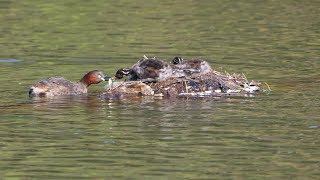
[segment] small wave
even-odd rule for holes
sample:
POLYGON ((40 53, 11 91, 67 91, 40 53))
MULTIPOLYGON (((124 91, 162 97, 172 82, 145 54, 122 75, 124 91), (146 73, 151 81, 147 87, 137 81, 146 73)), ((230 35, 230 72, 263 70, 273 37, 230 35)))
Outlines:
POLYGON ((14 63, 23 61, 24 60, 14 59, 0 59, 0 63, 14 63))

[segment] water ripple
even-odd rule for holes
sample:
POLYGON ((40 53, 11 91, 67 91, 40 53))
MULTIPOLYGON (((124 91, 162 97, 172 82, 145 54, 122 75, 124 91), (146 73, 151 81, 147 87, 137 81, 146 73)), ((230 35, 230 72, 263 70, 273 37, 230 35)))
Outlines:
POLYGON ((0 59, 0 63, 14 63, 21 62, 24 60, 14 59, 0 59))

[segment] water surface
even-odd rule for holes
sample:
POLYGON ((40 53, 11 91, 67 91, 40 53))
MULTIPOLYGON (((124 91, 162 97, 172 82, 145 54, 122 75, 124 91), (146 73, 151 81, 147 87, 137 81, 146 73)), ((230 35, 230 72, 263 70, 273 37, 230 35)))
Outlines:
POLYGON ((318 1, 196 1, 108 1, 98 0, 94 1, 54 1, 50 2, 28 1, 0 1, 0 8, 0 85, 0 176, 4 178, 59 179, 63 178, 86 179, 128 178, 171 179, 259 179, 265 178, 286 179, 317 179, 320 175, 320 157, 319 148, 320 130, 319 68, 320 25, 318 18, 320 5, 318 1), (76 82, 84 73, 97 68, 110 76, 119 68, 131 65, 144 55, 170 60, 174 56, 206 59, 216 69, 229 72, 244 73, 248 78, 268 83, 273 91, 254 97, 235 97, 188 99, 162 99, 149 97, 116 101, 103 100, 96 96, 102 92, 103 83, 89 88, 91 93, 87 96, 45 99, 28 99, 28 87, 39 79, 51 76, 63 76, 76 82))

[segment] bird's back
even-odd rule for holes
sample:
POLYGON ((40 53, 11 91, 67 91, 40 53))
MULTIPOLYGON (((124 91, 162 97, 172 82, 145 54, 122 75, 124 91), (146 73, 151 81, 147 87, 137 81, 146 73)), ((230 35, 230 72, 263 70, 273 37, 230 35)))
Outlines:
POLYGON ((29 96, 45 96, 50 97, 48 96, 65 95, 71 95, 78 94, 87 93, 87 89, 84 84, 83 86, 81 83, 74 83, 61 77, 50 77, 50 78, 42 80, 31 86, 29 92, 29 96))

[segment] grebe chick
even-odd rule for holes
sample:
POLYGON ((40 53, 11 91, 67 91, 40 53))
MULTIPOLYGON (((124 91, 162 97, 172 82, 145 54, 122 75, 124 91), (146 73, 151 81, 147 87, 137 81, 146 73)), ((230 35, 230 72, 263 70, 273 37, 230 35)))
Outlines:
POLYGON ((140 60, 130 68, 124 68, 120 69, 116 72, 115 77, 116 79, 120 79, 124 77, 125 76, 130 75, 129 79, 128 80, 132 81, 136 81, 139 80, 143 82, 155 82, 164 80, 172 76, 172 70, 171 66, 167 63, 161 60, 154 58, 150 58, 148 59, 144 58, 140 60))
POLYGON ((87 88, 92 84, 97 84, 110 78, 110 77, 104 75, 101 71, 95 70, 93 70, 84 75, 79 82, 72 82, 62 77, 52 77, 42 80, 41 80, 30 87, 29 92, 29 96, 32 97, 38 96, 39 97, 50 97, 62 95, 73 95, 86 94, 87 92, 87 88))
POLYGON ((183 60, 183 58, 181 57, 174 57, 172 61, 172 64, 182 64, 183 60))
POLYGON ((115 79, 121 79, 125 77, 125 76, 129 76, 131 73, 131 68, 122 68, 118 70, 117 70, 114 76, 115 79))
POLYGON ((200 75, 205 74, 211 71, 212 71, 212 69, 208 63, 206 61, 199 59, 184 60, 183 58, 179 57, 174 57, 172 61, 173 67, 173 71, 174 69, 175 73, 179 74, 180 71, 181 75, 186 74, 183 76, 189 76, 194 74, 196 75, 200 75))

